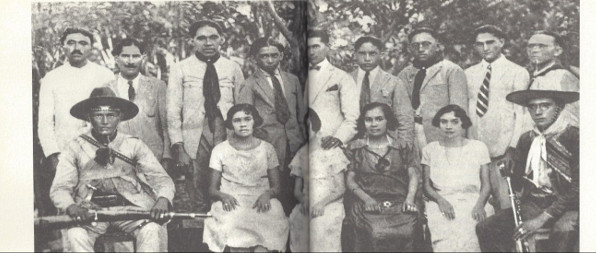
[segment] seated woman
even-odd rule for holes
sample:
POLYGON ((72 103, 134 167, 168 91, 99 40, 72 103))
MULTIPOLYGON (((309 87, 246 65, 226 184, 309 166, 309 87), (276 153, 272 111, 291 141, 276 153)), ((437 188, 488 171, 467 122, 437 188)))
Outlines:
POLYGON ((359 131, 364 133, 363 137, 349 144, 350 162, 346 179, 347 188, 356 196, 355 203, 351 207, 347 217, 355 228, 355 251, 385 251, 404 252, 413 251, 414 233, 417 229, 419 217, 418 209, 421 204, 421 195, 417 192, 421 178, 418 162, 418 152, 411 148, 403 148, 387 133, 397 128, 397 119, 389 106, 382 103, 372 103, 367 105, 362 109, 358 124, 359 131))
POLYGON ((225 126, 233 131, 229 139, 219 144, 213 149, 210 160, 210 166, 212 173, 209 189, 210 196, 217 201, 212 204, 210 212, 214 216, 205 220, 204 225, 203 241, 208 245, 210 250, 216 252, 223 252, 226 246, 233 252, 260 251, 285 251, 289 230, 289 224, 279 201, 275 198, 280 191, 278 162, 274 147, 270 144, 253 136, 253 130, 262 123, 262 119, 253 105, 245 104, 239 104, 234 106, 228 111, 225 126))
POLYGON ((466 251, 479 252, 480 250, 475 232, 476 221, 483 221, 486 216, 485 206, 490 192, 488 163, 491 162, 486 145, 480 141, 463 138, 466 129, 471 126, 471 121, 462 108, 456 105, 447 105, 438 111, 432 121, 432 125, 441 129, 442 139, 428 144, 422 150, 422 163, 424 170, 424 187, 428 197, 438 205, 427 205, 427 218, 433 241, 433 248, 435 252, 462 252, 466 251))
POLYGON ((342 224, 345 214, 343 205, 344 181, 344 174, 348 161, 340 148, 325 150, 321 148, 321 137, 330 135, 326 133, 320 133, 321 121, 315 110, 309 109, 308 113, 310 126, 309 139, 309 144, 302 147, 289 165, 291 169, 291 175, 295 176, 295 183, 294 194, 300 203, 295 207, 290 215, 290 248, 292 252, 341 252, 341 234, 342 224))

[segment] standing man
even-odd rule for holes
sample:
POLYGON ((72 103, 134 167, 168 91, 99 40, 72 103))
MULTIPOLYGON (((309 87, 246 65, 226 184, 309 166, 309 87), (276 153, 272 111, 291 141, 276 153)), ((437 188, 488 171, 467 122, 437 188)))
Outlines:
POLYGON ((579 245, 579 129, 571 124, 561 113, 566 105, 579 100, 579 93, 550 90, 521 90, 507 95, 507 100, 526 107, 534 123, 534 129, 523 134, 519 139, 515 152, 511 179, 515 193, 519 196, 522 222, 521 226, 515 227, 514 217, 511 209, 503 209, 498 211, 492 216, 476 225, 476 230, 481 250, 485 252, 504 252, 511 251, 514 247, 514 240, 526 238, 540 228, 552 228, 549 237, 547 251, 560 252, 578 252, 579 245))
POLYGON ((411 102, 404 84, 400 79, 386 72, 379 66, 381 58, 381 53, 383 49, 383 44, 378 38, 367 36, 362 36, 354 43, 355 57, 359 68, 351 73, 360 91, 360 107, 362 108, 367 104, 374 102, 379 102, 387 104, 391 106, 398 120, 397 135, 394 136, 401 146, 413 145, 414 137, 414 113, 412 109, 411 102))
POLYGON ((88 210, 150 210, 152 220, 137 220, 110 222, 98 222, 94 225, 81 225, 67 229, 72 252, 93 252, 96 239, 107 231, 108 227, 115 227, 136 237, 137 252, 159 252, 167 250, 167 236, 159 238, 165 229, 157 223, 165 222, 164 215, 169 211, 175 192, 173 181, 161 166, 149 148, 139 139, 117 131, 118 124, 134 117, 140 109, 132 102, 116 97, 113 91, 106 86, 92 90, 90 97, 74 105, 70 111, 73 117, 92 123, 92 129, 69 142, 65 148, 57 167, 56 176, 51 186, 50 197, 57 208, 65 212, 77 221, 84 221, 94 217, 88 210))
MULTIPOLYGON (((528 56, 533 67, 532 77, 529 85, 529 89, 542 90, 579 91, 579 79, 568 70, 561 66, 559 58, 564 52, 564 43, 560 36, 552 32, 546 31, 537 31, 528 39, 527 49, 528 56)), ((579 102, 567 105, 561 116, 569 118, 571 124, 579 127, 579 102)))
POLYGON ((411 52, 414 56, 413 64, 408 66, 397 75, 406 85, 407 90, 410 97, 412 106, 415 111, 415 132, 418 146, 421 150, 428 143, 439 140, 441 134, 439 129, 432 126, 432 119, 439 109, 449 104, 454 104, 458 105, 462 108, 468 108, 468 94, 466 77, 464 71, 456 64, 448 60, 443 59, 442 50, 443 46, 439 40, 438 34, 431 28, 427 27, 420 27, 412 31, 408 36, 411 52))
POLYGON ((498 27, 491 25, 486 25, 476 28, 474 35, 475 40, 474 45, 476 50, 482 57, 482 61, 465 70, 468 83, 469 113, 472 123, 467 135, 472 139, 480 140, 488 147, 491 158, 490 171, 491 192, 494 200, 498 200, 496 210, 510 207, 510 204, 506 182, 500 174, 496 165, 500 160, 508 163, 512 160, 517 142, 523 130, 524 111, 523 107, 510 102, 505 99, 506 95, 514 91, 527 90, 529 79, 529 74, 524 68, 506 59, 501 52, 505 41, 505 35, 498 27))
POLYGON ((305 141, 305 137, 303 117, 305 109, 301 86, 297 77, 292 74, 279 69, 280 62, 283 58, 283 46, 270 38, 261 38, 254 41, 250 50, 250 55, 254 57, 258 66, 257 71, 245 81, 238 90, 236 104, 243 103, 253 104, 263 119, 263 123, 257 130, 257 136, 272 144, 275 148, 280 163, 281 173, 282 196, 280 198, 285 211, 288 216, 296 203, 292 194, 293 187, 291 187, 293 182, 290 178, 289 171, 286 166, 305 141))
MULTIPOLYGON (((91 51, 94 40, 91 32, 78 28, 67 28, 61 36, 60 41, 68 61, 61 66, 47 73, 40 83, 38 126, 38 135, 45 158, 41 166, 35 166, 34 178, 39 187, 36 194, 39 198, 37 204, 41 215, 57 214, 48 194, 54 176, 61 152, 66 148, 68 142, 89 129, 89 125, 85 121, 77 119, 69 114, 70 108, 76 103, 86 98, 91 92, 93 88, 103 86, 109 81, 114 79, 113 73, 108 69, 92 62, 87 59, 91 51)), ((65 235, 62 240, 66 240, 65 235)), ((67 248, 68 243, 64 243, 67 248)))
MULTIPOLYGON (((171 150, 174 161, 178 168, 186 168, 186 189, 191 201, 182 201, 175 206, 177 211, 196 212, 206 212, 210 207, 208 196, 209 163, 211 152, 214 146, 226 139, 226 131, 223 123, 228 110, 234 105, 234 93, 238 86, 244 82, 244 77, 239 65, 227 59, 220 57, 219 49, 224 40, 222 30, 218 24, 207 20, 203 20, 193 23, 189 30, 195 53, 189 57, 171 67, 167 91, 167 117, 169 137, 172 144, 171 150)), ((203 225, 189 222, 181 225, 185 228, 195 229, 203 225)), ((201 242, 189 238, 194 233, 203 233, 198 231, 183 234, 189 236, 185 242, 201 242)), ((192 245, 193 250, 198 250, 192 245)))
POLYGON ((166 104, 166 83, 156 78, 145 76, 140 73, 142 63, 145 56, 144 46, 139 42, 133 39, 128 38, 123 40, 114 47, 112 54, 116 59, 116 63, 121 73, 107 85, 115 92, 118 97, 126 99, 136 104, 139 108, 139 114, 133 119, 120 123, 118 127, 119 132, 137 137, 147 144, 155 156, 161 163, 163 167, 167 169, 167 163, 170 158, 170 143, 167 131, 166 104))
POLYGON ((322 134, 321 145, 323 149, 329 149, 341 146, 351 140, 355 135, 357 131, 356 126, 359 115, 359 96, 359 91, 352 77, 344 71, 330 64, 326 58, 328 50, 329 36, 325 31, 318 30, 308 31, 307 45, 308 43, 309 69, 307 86, 309 107, 318 113, 322 121, 322 126, 320 130, 322 134))

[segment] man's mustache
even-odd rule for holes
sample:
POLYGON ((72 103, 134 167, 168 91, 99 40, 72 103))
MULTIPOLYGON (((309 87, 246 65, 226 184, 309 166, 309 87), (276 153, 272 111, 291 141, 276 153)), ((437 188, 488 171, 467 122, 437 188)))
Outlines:
POLYGON ((79 50, 73 50, 71 53, 71 55, 73 55, 77 54, 82 56, 84 54, 79 50))
POLYGON ((134 68, 137 66, 134 64, 125 64, 124 67, 129 68, 134 68))

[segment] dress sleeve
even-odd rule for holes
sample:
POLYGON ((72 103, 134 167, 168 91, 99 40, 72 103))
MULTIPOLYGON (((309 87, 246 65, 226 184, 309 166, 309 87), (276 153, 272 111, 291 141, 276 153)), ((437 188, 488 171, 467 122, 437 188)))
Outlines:
POLYGON ((489 153, 487 146, 483 143, 482 142, 478 142, 478 149, 477 147, 478 153, 478 161, 480 165, 484 165, 490 163, 491 161, 489 153))
POLYGON ((428 145, 426 145, 422 150, 422 156, 420 164, 430 166, 431 162, 431 148, 430 144, 428 145))
POLYGON ((267 169, 273 169, 279 166, 279 162, 277 156, 277 154, 274 148, 271 144, 267 143, 266 147, 267 161, 267 169))
POLYGON ((220 144, 216 146, 213 150, 210 158, 209 167, 217 171, 222 172, 223 170, 223 165, 222 161, 221 156, 222 151, 221 144, 220 144))

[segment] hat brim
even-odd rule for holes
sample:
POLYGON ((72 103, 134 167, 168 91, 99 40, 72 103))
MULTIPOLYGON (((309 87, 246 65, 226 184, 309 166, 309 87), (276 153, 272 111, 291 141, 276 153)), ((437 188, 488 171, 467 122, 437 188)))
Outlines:
POLYGON ((88 121, 88 114, 91 108, 101 106, 112 106, 118 108, 122 113, 121 121, 129 120, 135 117, 138 113, 139 109, 137 105, 130 101, 117 97, 93 97, 84 100, 74 105, 70 110, 70 114, 75 117, 82 120, 88 121))
POLYGON ((520 91, 516 91, 511 93, 506 96, 506 99, 511 102, 524 106, 526 106, 530 100, 536 99, 549 98, 554 100, 560 103, 566 104, 575 102, 579 100, 579 92, 562 91, 550 90, 522 90, 520 91))

